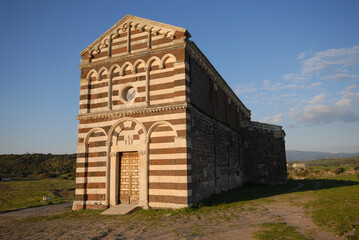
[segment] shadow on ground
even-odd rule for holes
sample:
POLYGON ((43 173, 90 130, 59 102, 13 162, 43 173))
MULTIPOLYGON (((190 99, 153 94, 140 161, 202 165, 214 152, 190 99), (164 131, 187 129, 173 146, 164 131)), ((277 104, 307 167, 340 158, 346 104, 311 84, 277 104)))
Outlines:
POLYGON ((241 201, 246 201, 269 197, 279 195, 290 193, 300 192, 333 188, 348 186, 359 185, 359 182, 355 181, 349 181, 329 179, 314 179, 296 180, 290 179, 286 184, 275 186, 252 184, 245 184, 241 187, 237 189, 231 190, 217 195, 213 195, 207 200, 203 202, 203 206, 215 206, 221 204, 228 204, 241 201))

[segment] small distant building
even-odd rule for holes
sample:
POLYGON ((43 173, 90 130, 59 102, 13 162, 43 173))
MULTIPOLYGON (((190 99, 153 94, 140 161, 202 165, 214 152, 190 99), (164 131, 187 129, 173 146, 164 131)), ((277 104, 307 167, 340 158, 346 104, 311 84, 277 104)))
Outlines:
POLYGON ((127 15, 81 52, 80 108, 79 116, 76 174, 76 189, 73 209, 92 208, 104 208, 120 204, 131 204, 146 208, 178 208, 187 207, 214 194, 241 186, 245 182, 275 184, 286 183, 285 134, 281 126, 267 124, 251 121, 251 112, 242 102, 196 45, 189 39, 191 36, 186 29, 133 16, 127 15))
POLYGON ((297 168, 305 168, 306 164, 305 166, 305 163, 294 163, 292 166, 292 167, 297 168))
POLYGON ((1 180, 2 182, 11 181, 11 178, 9 177, 1 177, 1 180))
POLYGON ((49 196, 44 196, 42 200, 45 201, 51 200, 51 197, 49 196))

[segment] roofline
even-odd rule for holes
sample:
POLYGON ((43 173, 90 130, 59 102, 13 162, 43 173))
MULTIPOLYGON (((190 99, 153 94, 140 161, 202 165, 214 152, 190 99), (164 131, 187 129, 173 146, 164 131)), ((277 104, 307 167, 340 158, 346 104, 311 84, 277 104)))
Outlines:
POLYGON ((227 83, 207 58, 197 46, 193 41, 186 39, 185 40, 189 47, 191 47, 201 58, 207 66, 216 76, 218 80, 221 83, 226 87, 229 92, 231 97, 238 103, 241 108, 250 119, 251 115, 251 112, 243 103, 239 98, 233 91, 229 86, 227 83))
POLYGON ((192 36, 190 34, 187 30, 187 29, 168 24, 163 23, 152 20, 139 17, 131 15, 128 14, 109 29, 98 38, 92 43, 88 46, 82 51, 81 50, 80 56, 82 56, 93 47, 100 42, 109 34, 125 22, 130 19, 134 20, 147 22, 150 24, 156 25, 164 27, 173 29, 178 31, 185 32, 185 33, 188 38, 192 36))

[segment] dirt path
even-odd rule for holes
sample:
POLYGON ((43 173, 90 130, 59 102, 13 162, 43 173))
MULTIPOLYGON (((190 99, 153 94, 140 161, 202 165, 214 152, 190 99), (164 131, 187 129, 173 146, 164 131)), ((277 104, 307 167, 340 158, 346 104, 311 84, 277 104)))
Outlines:
POLYGON ((333 235, 334 234, 327 231, 317 226, 307 214, 306 214, 304 209, 300 207, 291 205, 287 202, 283 201, 279 201, 273 203, 264 205, 262 206, 263 210, 261 212, 266 215, 276 218, 280 221, 284 222, 288 225, 293 227, 300 233, 310 239, 327 240, 344 239, 333 235))
POLYGON ((56 214, 71 211, 70 204, 60 204, 11 212, 0 215, 0 239, 97 239, 115 239, 119 240, 128 239, 221 239, 247 240, 253 239, 253 233, 260 229, 259 224, 270 222, 284 222, 288 225, 293 227, 308 239, 329 240, 343 239, 315 225, 302 207, 293 204, 288 198, 280 196, 276 196, 265 199, 267 201, 259 201, 254 203, 247 203, 241 208, 229 208, 219 212, 203 213, 199 213, 182 217, 176 215, 166 214, 159 219, 152 221, 137 219, 123 222, 120 218, 108 218, 101 216, 86 218, 67 218, 65 217, 48 220, 34 221, 27 219, 27 217, 56 214))
POLYGON ((24 209, 13 211, 8 212, 0 214, 0 217, 16 217, 23 218, 41 216, 51 215, 60 214, 65 212, 69 210, 67 209, 72 207, 72 203, 58 203, 60 204, 55 204, 43 206, 35 207, 24 209))

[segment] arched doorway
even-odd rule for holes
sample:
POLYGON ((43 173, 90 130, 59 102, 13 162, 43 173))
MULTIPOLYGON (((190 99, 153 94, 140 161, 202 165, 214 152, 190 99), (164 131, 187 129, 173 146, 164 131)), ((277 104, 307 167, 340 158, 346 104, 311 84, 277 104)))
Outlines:
POLYGON ((147 206, 147 187, 148 183, 147 176, 147 146, 146 137, 147 133, 145 128, 142 123, 135 119, 131 118, 124 118, 114 124, 109 133, 110 151, 110 161, 108 171, 110 174, 107 182, 109 183, 109 197, 110 205, 116 205, 121 203, 128 204, 133 204, 145 207, 147 206))

